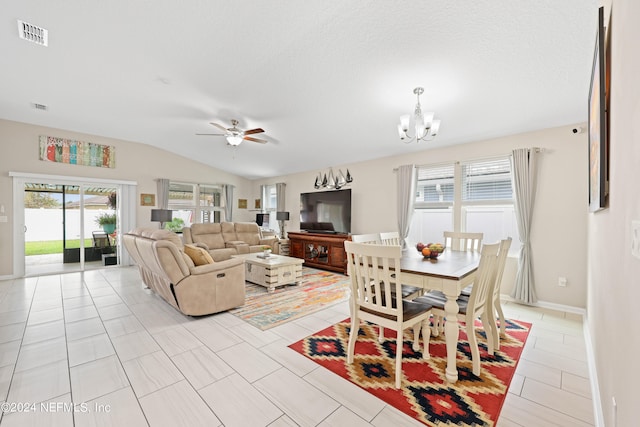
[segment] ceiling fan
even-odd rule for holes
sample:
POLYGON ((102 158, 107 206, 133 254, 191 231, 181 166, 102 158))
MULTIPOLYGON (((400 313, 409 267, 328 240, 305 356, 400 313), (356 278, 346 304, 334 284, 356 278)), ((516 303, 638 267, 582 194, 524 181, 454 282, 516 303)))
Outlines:
POLYGON ((218 128, 225 133, 219 134, 208 134, 198 133, 195 135, 204 135, 225 136, 229 145, 236 146, 240 144, 244 140, 246 140, 264 144, 268 142, 268 141, 261 139, 255 138, 247 135, 250 135, 264 132, 264 130, 260 128, 257 128, 244 131, 236 127, 240 123, 235 119, 231 119, 232 128, 227 128, 219 124, 211 122, 210 124, 218 128))

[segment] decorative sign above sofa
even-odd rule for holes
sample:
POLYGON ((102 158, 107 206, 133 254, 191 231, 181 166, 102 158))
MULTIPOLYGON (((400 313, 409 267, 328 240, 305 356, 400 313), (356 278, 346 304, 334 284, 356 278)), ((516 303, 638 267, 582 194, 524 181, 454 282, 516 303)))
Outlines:
POLYGON ((89 166, 111 168, 115 168, 115 147, 111 146, 60 138, 41 135, 39 140, 40 160, 46 161, 89 166))

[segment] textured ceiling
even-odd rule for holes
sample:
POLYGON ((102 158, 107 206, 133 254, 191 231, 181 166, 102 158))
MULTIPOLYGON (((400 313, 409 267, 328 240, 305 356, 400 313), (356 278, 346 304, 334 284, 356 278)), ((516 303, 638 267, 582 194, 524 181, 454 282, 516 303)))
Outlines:
POLYGON ((596 0, 361 1, 153 0, 3 0, 0 6, 0 50, 3 64, 0 81, 0 118, 59 128, 153 145, 250 179, 325 168, 337 165, 586 121, 588 92, 597 20, 596 0), (413 111, 416 85, 424 87, 423 110, 434 111, 442 121, 439 136, 433 142, 407 145, 397 139, 398 116, 413 111), (270 141, 263 145, 245 141, 233 150, 222 137, 194 135, 217 131, 208 122, 227 124, 236 117, 244 128, 262 127, 267 132, 256 136, 270 141), (17 19, 46 28, 49 32, 48 48, 18 38, 17 19), (33 103, 48 105, 48 111, 35 110, 33 103))

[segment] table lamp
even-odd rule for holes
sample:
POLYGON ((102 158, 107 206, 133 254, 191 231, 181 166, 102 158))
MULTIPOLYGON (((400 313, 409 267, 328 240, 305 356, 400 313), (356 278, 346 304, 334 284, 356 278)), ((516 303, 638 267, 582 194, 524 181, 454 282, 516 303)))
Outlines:
POLYGON ((160 228, 163 229, 164 227, 164 223, 172 221, 172 210, 164 209, 151 209, 151 222, 160 222, 160 228))
POLYGON ((285 221, 289 221, 289 212, 277 212, 276 214, 276 218, 279 223, 280 227, 280 237, 281 239, 285 239, 285 221))

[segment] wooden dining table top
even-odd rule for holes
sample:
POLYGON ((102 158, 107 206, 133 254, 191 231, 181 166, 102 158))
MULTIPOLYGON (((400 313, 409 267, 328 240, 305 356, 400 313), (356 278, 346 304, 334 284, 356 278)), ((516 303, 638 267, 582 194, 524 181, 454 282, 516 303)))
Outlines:
POLYGON ((436 259, 425 258, 416 250, 409 248, 403 255, 400 261, 401 272, 455 280, 460 280, 477 270, 480 259, 480 253, 467 251, 456 251, 446 250, 436 259))

